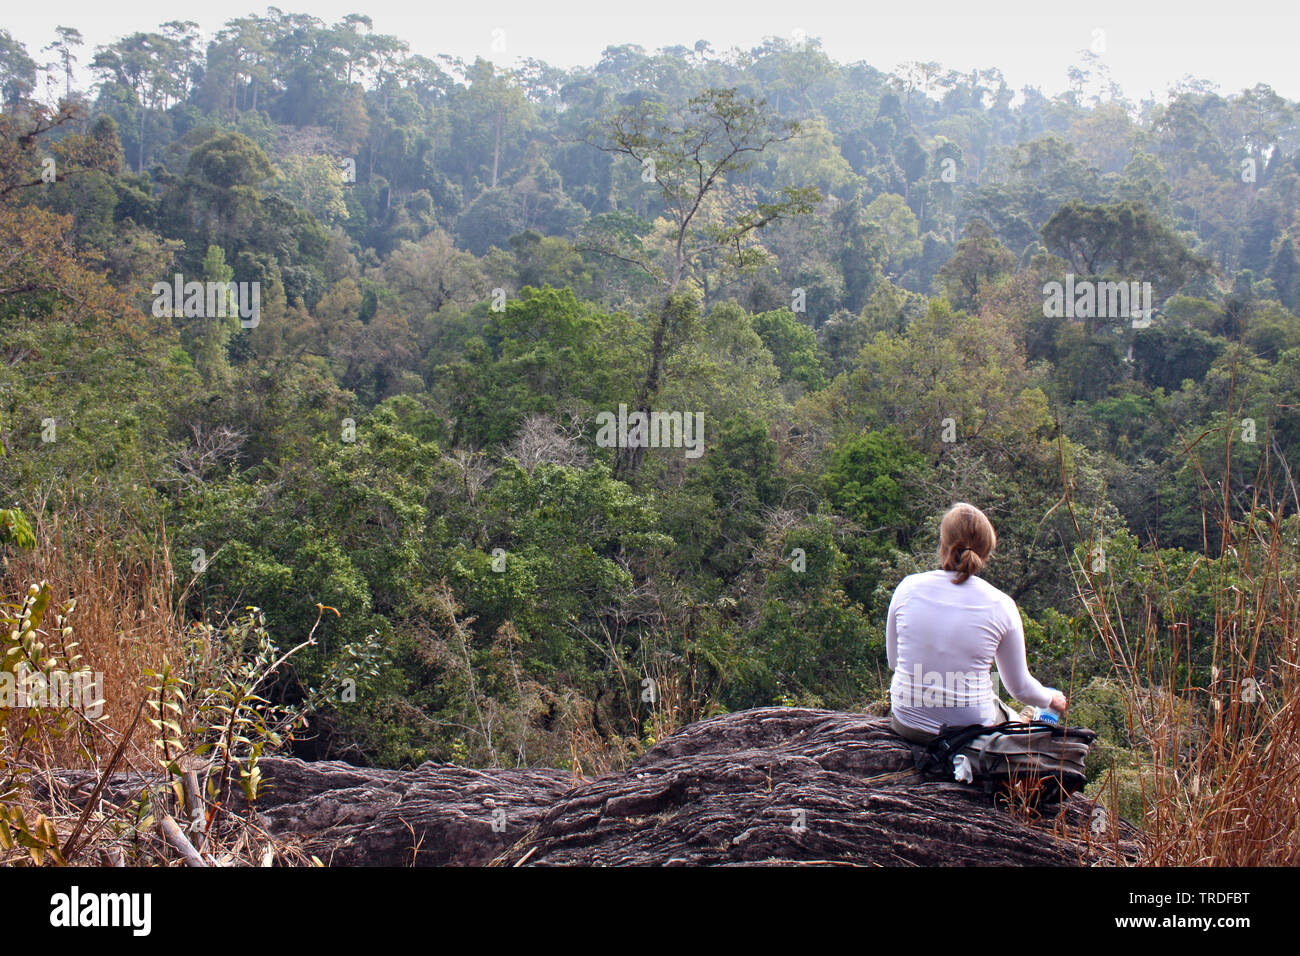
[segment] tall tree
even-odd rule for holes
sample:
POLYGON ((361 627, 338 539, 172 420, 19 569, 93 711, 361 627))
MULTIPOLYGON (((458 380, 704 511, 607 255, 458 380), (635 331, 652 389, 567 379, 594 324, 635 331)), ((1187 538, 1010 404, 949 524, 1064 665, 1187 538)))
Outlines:
POLYGON ((21 42, 14 39, 8 30, 0 29, 0 93, 6 106, 13 107, 29 97, 35 86, 37 64, 28 54, 26 48, 21 42))
MULTIPOLYGON (((652 323, 650 352, 644 377, 637 389, 637 409, 646 414, 659 391, 667 357, 684 340, 695 311, 693 305, 678 294, 680 287, 706 252, 728 249, 741 266, 758 252, 747 243, 754 231, 776 220, 809 213, 821 199, 816 187, 786 187, 775 201, 763 202, 746 193, 729 190, 731 178, 747 171, 760 153, 774 144, 790 140, 802 131, 799 123, 774 117, 760 100, 743 97, 734 89, 709 88, 676 107, 650 99, 626 106, 593 128, 588 141, 603 151, 631 158, 641 170, 643 179, 655 182, 669 227, 667 264, 663 266, 610 232, 591 234, 591 249, 637 265, 659 281, 663 293, 652 323), (706 224, 701 215, 707 201, 717 193, 730 193, 733 201, 720 218, 706 224)), ((639 468, 644 448, 622 448, 615 467, 618 474, 633 473, 639 468)))
POLYGON ((65 98, 71 98, 71 87, 73 72, 73 66, 78 59, 73 50, 83 45, 84 41, 81 32, 73 28, 58 25, 56 29, 57 38, 43 49, 43 52, 56 52, 65 75, 65 98))

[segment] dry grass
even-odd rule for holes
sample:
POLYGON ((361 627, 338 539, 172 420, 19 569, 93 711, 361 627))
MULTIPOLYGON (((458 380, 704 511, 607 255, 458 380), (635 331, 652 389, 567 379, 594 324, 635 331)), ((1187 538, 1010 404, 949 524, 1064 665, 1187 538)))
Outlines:
POLYGON ((181 729, 172 752, 180 771, 193 771, 189 789, 159 761, 158 732, 148 719, 156 712, 143 704, 166 658, 175 673, 198 686, 204 670, 220 664, 211 646, 197 653, 182 626, 183 591, 178 586, 164 533, 128 546, 87 516, 65 512, 62 516, 32 521, 37 544, 30 552, 10 552, 0 570, 0 590, 8 603, 20 602, 31 584, 46 581, 51 591, 50 609, 39 633, 52 646, 71 640, 82 657, 79 665, 102 675, 103 711, 98 715, 76 708, 15 708, 8 711, 0 742, 5 777, 17 787, 0 805, 16 834, 18 820, 28 827, 28 844, 0 848, 0 864, 22 865, 40 861, 71 865, 182 865, 186 853, 208 865, 295 865, 313 862, 290 843, 273 838, 258 826, 255 817, 218 809, 230 793, 217 761, 192 756, 204 734, 191 725, 200 700, 184 698, 187 684, 176 689, 181 729), (65 619, 72 635, 63 638, 50 614, 75 597, 77 606, 65 619), (208 776, 226 785, 206 790, 200 782, 208 776), (165 836, 174 821, 181 840, 165 836), (188 838, 201 852, 183 846, 188 838))
MULTIPOLYGON (((1086 560, 1078 566, 1079 594, 1095 632, 1105 646, 1126 701, 1130 734, 1148 758, 1136 776, 1143 807, 1143 866, 1292 866, 1300 864, 1300 560, 1300 497, 1288 476, 1283 489, 1270 484, 1270 457, 1266 448, 1249 496, 1235 502, 1227 481, 1211 481, 1194 461, 1209 499, 1205 523, 1223 534, 1217 560, 1200 562, 1192 572, 1173 570, 1152 551, 1153 578, 1135 613, 1131 596, 1125 608, 1118 594, 1125 584, 1086 560), (1195 633, 1194 622, 1175 606, 1174 595, 1188 591, 1194 581, 1205 588, 1213 604, 1214 633, 1195 633), (1211 666, 1193 666, 1208 653, 1211 666)), ((1232 447, 1229 440, 1222 474, 1230 474, 1232 447)), ((1107 787, 1115 813, 1116 791, 1113 779, 1107 787)))
MULTIPOLYGON (((147 670, 159 668, 165 655, 174 661, 183 658, 181 615, 167 541, 160 536, 155 548, 128 550, 120 546, 99 522, 76 515, 69 517, 37 518, 32 522, 38 546, 32 551, 11 552, 0 572, 0 595, 21 595, 32 582, 48 581, 53 591, 52 604, 62 604, 76 597, 78 606, 70 618, 87 667, 103 675, 104 711, 99 728, 110 747, 98 747, 96 755, 102 767, 131 723, 148 687, 147 670)), ((147 724, 138 726, 125 754, 128 764, 152 759, 147 724)), ((83 763, 72 740, 53 741, 52 761, 68 768, 83 763)))

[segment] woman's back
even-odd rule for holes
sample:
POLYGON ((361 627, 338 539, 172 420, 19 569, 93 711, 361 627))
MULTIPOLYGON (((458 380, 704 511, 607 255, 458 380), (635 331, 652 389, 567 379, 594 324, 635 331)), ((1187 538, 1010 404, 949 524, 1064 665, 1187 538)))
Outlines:
POLYGON ((995 704, 990 669, 996 661, 1000 677, 1014 696, 1027 703, 1047 706, 1052 694, 1029 675, 1025 659, 1024 638, 1019 613, 1012 598, 975 575, 960 584, 953 583, 957 575, 949 571, 937 570, 907 576, 896 588, 889 609, 886 634, 889 663, 894 670, 890 706, 903 725, 934 734, 944 725, 994 724, 1003 720, 995 704))

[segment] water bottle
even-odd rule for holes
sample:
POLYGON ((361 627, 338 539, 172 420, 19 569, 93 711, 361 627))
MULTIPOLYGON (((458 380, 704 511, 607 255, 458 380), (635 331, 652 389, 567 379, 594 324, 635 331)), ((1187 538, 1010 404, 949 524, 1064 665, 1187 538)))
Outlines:
MULTIPOLYGON (((1033 711, 1033 720, 1053 724, 1059 724, 1060 716, 1057 712, 1050 708, 1045 708, 1035 707, 1033 711)), ((1053 693, 1058 693, 1054 688, 1047 688, 1053 693)))

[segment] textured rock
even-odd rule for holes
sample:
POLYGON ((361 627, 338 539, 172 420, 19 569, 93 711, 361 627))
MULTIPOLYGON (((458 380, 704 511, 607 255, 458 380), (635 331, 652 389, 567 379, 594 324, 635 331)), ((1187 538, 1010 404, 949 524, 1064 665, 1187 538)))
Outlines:
MULTIPOLYGON (((675 865, 794 864, 903 865, 1073 865, 1095 862, 1118 849, 1129 857, 1137 853, 1137 833, 1127 823, 1106 835, 1110 847, 1099 847, 1092 832, 1096 805, 1077 795, 1048 820, 994 806, 981 790, 951 782, 920 779, 914 772, 911 748, 879 717, 794 708, 767 708, 740 712, 696 723, 665 739, 625 771, 577 782, 568 771, 473 769, 428 763, 410 771, 358 768, 339 762, 305 762, 290 758, 265 758, 261 765, 266 783, 256 809, 261 826, 332 865, 675 865)), ((103 798, 119 805, 138 795, 145 782, 139 776, 117 774, 103 798)), ((65 774, 56 797, 82 804, 95 782, 89 774, 65 774)))
MULTIPOLYGON (((624 865, 822 863, 872 865, 1076 865, 1097 858, 1100 848, 1091 845, 1095 804, 1077 795, 1053 819, 1032 821, 993 804, 981 790, 955 783, 919 779, 913 771, 911 748, 889 730, 887 719, 807 709, 769 708, 736 713, 694 724, 665 740, 623 773, 607 775, 571 791, 546 812, 531 833, 496 861, 499 865, 624 865)), ((1121 836, 1131 854, 1135 832, 1124 823, 1121 836)))
POLYGON ((338 762, 310 763, 292 759, 266 759, 261 766, 270 786, 257 803, 263 824, 272 834, 305 836, 303 848, 332 865, 483 865, 517 840, 574 785, 571 773, 555 770, 479 770, 429 763, 407 772, 356 769, 338 762))
MULTIPOLYGON (((336 761, 307 762, 293 758, 267 757, 259 763, 264 777, 254 820, 274 836, 290 840, 303 852, 317 856, 329 866, 397 866, 484 865, 517 840, 574 785, 571 773, 555 770, 477 770, 428 762, 411 771, 360 768, 336 761)), ((145 788, 162 786, 161 777, 150 781, 135 773, 117 773, 103 791, 102 800, 120 807, 136 799, 145 788)), ((60 775, 55 800, 81 807, 97 782, 89 772, 71 772, 60 775)), ((238 789, 229 798, 231 808, 242 815, 248 810, 238 789)), ((39 784, 33 788, 38 799, 52 798, 39 784)))

